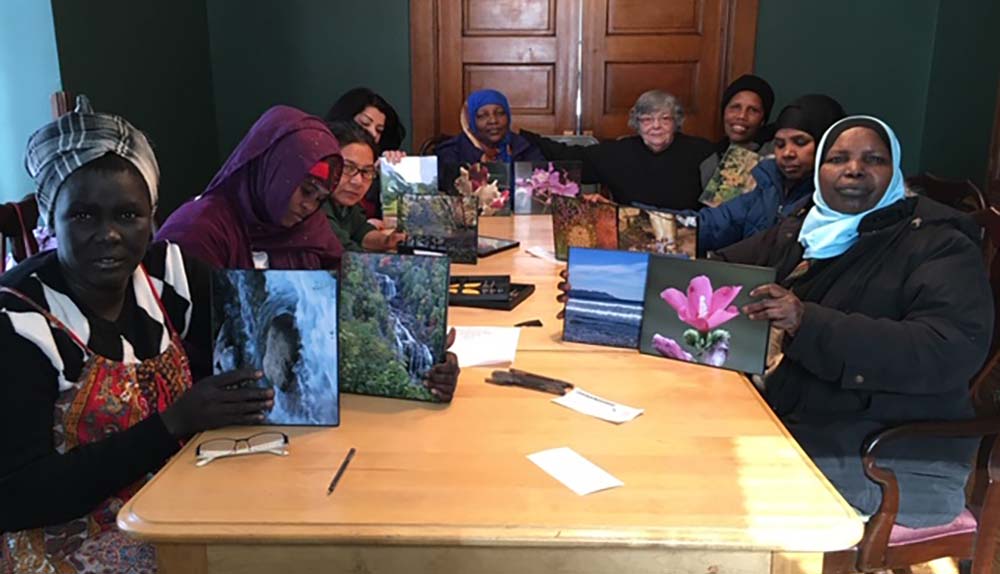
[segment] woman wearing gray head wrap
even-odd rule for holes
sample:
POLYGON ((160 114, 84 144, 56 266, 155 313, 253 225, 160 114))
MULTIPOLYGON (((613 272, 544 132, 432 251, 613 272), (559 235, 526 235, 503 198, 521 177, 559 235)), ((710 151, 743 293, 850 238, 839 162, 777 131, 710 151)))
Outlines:
POLYGON ((155 208, 158 196, 159 169, 154 153, 146 136, 126 120, 116 115, 94 112, 86 96, 80 95, 75 110, 36 131, 29 139, 25 159, 25 167, 37 186, 36 192, 42 226, 52 229, 52 213, 57 195, 64 181, 77 169, 110 153, 129 161, 140 173, 146 184, 151 204, 155 208))
POLYGON ((39 129, 30 139, 25 164, 38 185, 38 202, 47 227, 54 231, 57 249, 37 254, 0 276, 0 364, 5 369, 0 391, 0 505, 0 572, 155 572, 154 549, 117 531, 116 512, 192 433, 221 426, 259 423, 272 404, 272 390, 236 387, 258 378, 252 369, 205 378, 192 386, 192 372, 208 372, 184 347, 207 353, 211 346, 207 315, 208 270, 168 242, 150 243, 158 174, 156 160, 146 138, 128 122, 114 115, 93 113, 84 97, 75 111, 39 129))

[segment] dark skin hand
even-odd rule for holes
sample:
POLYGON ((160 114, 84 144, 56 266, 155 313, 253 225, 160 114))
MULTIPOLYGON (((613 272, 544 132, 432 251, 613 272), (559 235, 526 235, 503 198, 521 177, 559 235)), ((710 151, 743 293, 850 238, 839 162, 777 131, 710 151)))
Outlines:
MULTIPOLYGON (((559 293, 556 298, 559 303, 565 304, 567 300, 568 294, 571 288, 568 279, 568 269, 563 269, 559 272, 559 276, 564 280, 557 283, 557 289, 559 293)), ((564 319, 565 311, 565 307, 557 313, 556 318, 559 319, 564 319)))
POLYGON ((242 369, 204 378, 196 383, 160 415, 169 433, 180 440, 198 432, 226 426, 260 424, 273 406, 274 390, 269 388, 243 387, 244 383, 254 383, 262 377, 262 373, 251 369, 242 369))
POLYGON ((801 324, 804 309, 804 305, 793 292, 776 284, 768 284, 756 288, 750 292, 750 297, 764 299, 744 306, 742 310, 751 320, 771 320, 774 327, 784 330, 790 336, 794 336, 801 324))
MULTIPOLYGON (((455 353, 447 352, 444 362, 434 365, 428 372, 424 384, 436 398, 443 402, 451 402, 457 385, 460 370, 455 353)), ((446 348, 450 348, 454 343, 456 336, 456 331, 452 328, 447 335, 446 348)))

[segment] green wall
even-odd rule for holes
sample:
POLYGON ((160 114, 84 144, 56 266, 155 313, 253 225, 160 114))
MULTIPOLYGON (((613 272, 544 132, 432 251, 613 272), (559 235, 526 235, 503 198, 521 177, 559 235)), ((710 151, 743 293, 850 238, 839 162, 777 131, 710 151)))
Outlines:
POLYGON ((49 3, 36 0, 3 0, 0 4, 0 202, 16 200, 33 191, 34 187, 24 168, 23 160, 26 142, 31 133, 51 119, 50 95, 61 88, 52 13, 49 3))
POLYGON ((87 93, 96 110, 120 114, 149 135, 161 166, 161 217, 188 198, 201 192, 218 167, 218 152, 211 78, 205 0, 136 1, 132 0, 52 0, 63 88, 73 94, 87 93))
POLYGON ((808 0, 761 0, 760 5, 755 65, 756 72, 771 83, 777 94, 776 111, 796 97, 806 93, 826 93, 840 101, 848 112, 874 115, 883 119, 897 132, 902 144, 904 169, 909 173, 917 171, 920 166, 928 98, 928 86, 932 69, 939 5, 950 3, 937 0, 843 0, 836 2, 808 0))
POLYGON ((1000 24, 1000 3, 995 0, 952 0, 941 2, 926 113, 926 125, 923 139, 922 168, 938 175, 953 178, 970 178, 982 187, 985 181, 997 94, 998 75, 1000 71, 1000 45, 997 41, 1000 24))
POLYGON ((376 3, 340 0, 285 0, 279 3, 271 0, 207 0, 209 30, 220 158, 226 157, 261 113, 274 104, 288 104, 321 116, 344 91, 359 85, 366 85, 382 95, 395 107, 405 126, 410 127, 409 0, 382 0, 376 3))

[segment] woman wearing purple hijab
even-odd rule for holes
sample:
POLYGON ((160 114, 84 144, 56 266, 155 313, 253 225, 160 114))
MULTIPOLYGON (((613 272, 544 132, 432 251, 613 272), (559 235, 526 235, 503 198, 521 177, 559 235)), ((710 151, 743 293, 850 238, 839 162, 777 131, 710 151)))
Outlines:
POLYGON ((330 195, 331 182, 338 182, 342 164, 339 145, 322 120, 287 106, 274 106, 260 117, 201 195, 185 203, 168 218, 157 234, 157 238, 177 243, 186 252, 217 268, 240 269, 333 269, 339 266, 342 247, 319 208, 330 195))

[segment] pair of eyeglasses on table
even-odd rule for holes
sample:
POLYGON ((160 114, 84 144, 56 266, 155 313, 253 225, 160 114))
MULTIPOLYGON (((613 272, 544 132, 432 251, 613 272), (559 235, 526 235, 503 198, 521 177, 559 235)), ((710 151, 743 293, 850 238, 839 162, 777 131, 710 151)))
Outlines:
POLYGON ((229 457, 263 453, 268 453, 280 456, 288 456, 288 450, 289 438, 285 433, 277 431, 265 431, 247 437, 239 438, 213 438, 200 443, 196 448, 196 466, 201 467, 217 459, 229 457))

